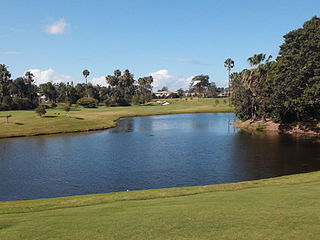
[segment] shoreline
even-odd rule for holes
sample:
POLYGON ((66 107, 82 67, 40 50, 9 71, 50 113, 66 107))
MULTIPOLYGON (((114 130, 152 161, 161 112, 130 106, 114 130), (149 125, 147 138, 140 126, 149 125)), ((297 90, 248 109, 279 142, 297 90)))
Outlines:
POLYGON ((172 104, 165 106, 139 106, 121 107, 107 108, 103 107, 95 109, 86 109, 82 108, 69 112, 69 117, 65 118, 62 110, 56 109, 50 109, 46 117, 37 119, 33 119, 34 111, 16 111, 12 112, 12 115, 18 115, 18 113, 30 115, 26 117, 19 117, 22 119, 12 119, 16 122, 11 125, 3 125, 3 129, 6 130, 5 127, 10 127, 12 131, 8 128, 7 133, 0 134, 0 139, 39 136, 63 134, 82 133, 104 130, 116 127, 118 119, 130 117, 139 117, 157 115, 185 114, 208 113, 232 113, 234 108, 222 105, 215 107, 206 102, 202 103, 200 102, 199 106, 192 106, 192 104, 198 102, 188 102, 178 106, 182 101, 179 102, 173 102, 172 104), (28 123, 23 123, 22 126, 16 126, 18 121, 22 122, 29 117, 32 122, 38 121, 38 125, 32 125, 28 123), (60 121, 62 126, 56 127, 57 121, 60 121), (13 132, 20 127, 22 129, 17 133, 13 132), (23 126, 28 124, 31 126, 23 126), (60 115, 56 115, 58 112, 60 115), (80 118, 83 121, 79 121, 80 118))
POLYGON ((313 128, 311 128, 305 124, 301 123, 280 124, 269 120, 264 122, 260 121, 256 121, 252 122, 251 120, 241 121, 242 120, 238 120, 232 124, 234 126, 245 131, 252 132, 260 132, 271 135, 276 135, 283 134, 296 136, 315 137, 320 137, 320 123, 314 123, 313 128))
POLYGON ((112 126, 97 128, 92 128, 85 130, 64 131, 59 132, 45 133, 39 133, 27 135, 18 135, 10 136, 6 137, 0 136, 0 139, 20 138, 28 137, 43 136, 47 136, 63 134, 69 134, 93 132, 102 131, 110 129, 117 127, 118 123, 118 121, 123 119, 130 118, 140 117, 149 116, 169 115, 182 114, 197 114, 214 113, 212 114, 219 113, 232 113, 234 112, 225 111, 227 112, 220 111, 222 112, 188 112, 172 113, 168 113, 164 114, 160 113, 159 114, 155 113, 156 114, 136 115, 131 115, 119 117, 118 119, 114 120, 114 123, 116 123, 112 126))
MULTIPOLYGON (((95 198, 102 200, 106 203, 118 201, 125 201, 146 200, 166 198, 181 197, 212 192, 218 192, 239 191, 247 189, 270 186, 271 185, 279 185, 282 181, 286 181, 286 184, 291 185, 308 183, 316 181, 320 181, 320 170, 310 172, 293 174, 292 174, 268 178, 264 178, 255 180, 249 180, 237 182, 203 185, 195 186, 175 187, 151 189, 126 191, 78 195, 74 195, 59 197, 44 198, 28 199, 16 200, 0 201, 1 204, 0 209, 0 214, 10 214, 14 212, 4 212, 2 211, 6 204, 11 205, 15 208, 20 208, 19 204, 32 204, 42 202, 46 202, 57 201, 58 204, 61 204, 60 208, 57 206, 51 206, 41 210, 42 211, 64 208, 68 208, 67 202, 73 203, 78 200, 88 199, 88 201, 81 202, 81 203, 78 207, 88 206, 97 204, 91 201, 95 198), (306 176, 310 178, 306 181, 303 180, 306 176)), ((30 207, 27 212, 39 211, 39 210, 30 207)))

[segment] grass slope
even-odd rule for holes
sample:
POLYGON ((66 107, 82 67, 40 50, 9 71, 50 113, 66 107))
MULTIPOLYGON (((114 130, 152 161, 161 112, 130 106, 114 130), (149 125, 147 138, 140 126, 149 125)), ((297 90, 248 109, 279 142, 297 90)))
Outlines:
POLYGON ((7 202, 2 202, 0 206, 0 239, 109 239, 246 239, 319 239, 320 231, 320 172, 309 173, 262 180, 228 184, 181 188, 164 189, 103 194, 51 199, 7 202))
POLYGON ((45 117, 41 118, 37 117, 34 111, 12 111, 0 112, 0 133, 0 137, 28 136, 33 135, 59 133, 85 131, 109 128, 115 126, 115 121, 121 117, 150 115, 163 114, 186 113, 224 112, 232 112, 233 109, 224 103, 225 99, 219 98, 220 103, 216 106, 215 103, 216 99, 195 99, 186 101, 185 99, 177 99, 167 100, 172 104, 165 106, 158 105, 148 106, 114 107, 111 108, 101 107, 97 109, 72 108, 67 117, 66 114, 62 109, 48 109, 45 117), (13 115, 10 119, 10 125, 5 125, 6 120, 4 115, 13 115))

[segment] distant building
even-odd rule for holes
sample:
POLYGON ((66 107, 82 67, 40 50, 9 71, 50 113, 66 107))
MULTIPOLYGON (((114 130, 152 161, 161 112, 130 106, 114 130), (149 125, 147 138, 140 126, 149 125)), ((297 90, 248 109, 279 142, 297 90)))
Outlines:
POLYGON ((229 95, 229 90, 230 89, 226 88, 224 89, 216 95, 219 97, 228 97, 229 95))
POLYGON ((171 94, 178 94, 178 91, 158 91, 153 94, 158 98, 166 98, 171 94))

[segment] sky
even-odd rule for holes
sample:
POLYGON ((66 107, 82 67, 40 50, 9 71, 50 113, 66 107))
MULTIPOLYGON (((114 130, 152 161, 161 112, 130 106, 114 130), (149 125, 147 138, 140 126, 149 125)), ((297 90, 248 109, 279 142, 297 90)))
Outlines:
POLYGON ((315 16, 320 16, 320 0, 270 0, 266 1, 252 0, 156 0, 93 0, 89 1, 75 0, 23 0, 0 0, 1 11, 0 18, 0 63, 8 65, 13 78, 21 76, 28 70, 34 73, 37 84, 49 81, 56 82, 85 82, 81 72, 87 68, 90 72, 89 80, 95 84, 105 84, 105 76, 112 75, 115 69, 123 70, 128 69, 134 74, 135 78, 151 75, 154 77, 154 90, 167 85, 171 91, 188 87, 193 76, 205 74, 219 86, 227 86, 227 72, 223 65, 224 59, 231 58, 236 62, 233 71, 239 71, 249 67, 246 59, 256 53, 263 53, 276 57, 285 34, 302 26, 304 22, 315 16))

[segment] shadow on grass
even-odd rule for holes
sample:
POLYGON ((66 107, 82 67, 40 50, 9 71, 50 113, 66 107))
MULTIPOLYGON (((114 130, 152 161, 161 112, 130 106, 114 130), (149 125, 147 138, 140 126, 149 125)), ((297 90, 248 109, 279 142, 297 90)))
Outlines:
POLYGON ((84 118, 79 117, 75 117, 75 119, 80 120, 84 120, 84 118))
POLYGON ((43 118, 56 118, 58 116, 43 116, 43 118))
POLYGON ((15 125, 24 125, 24 123, 15 123, 15 125))

